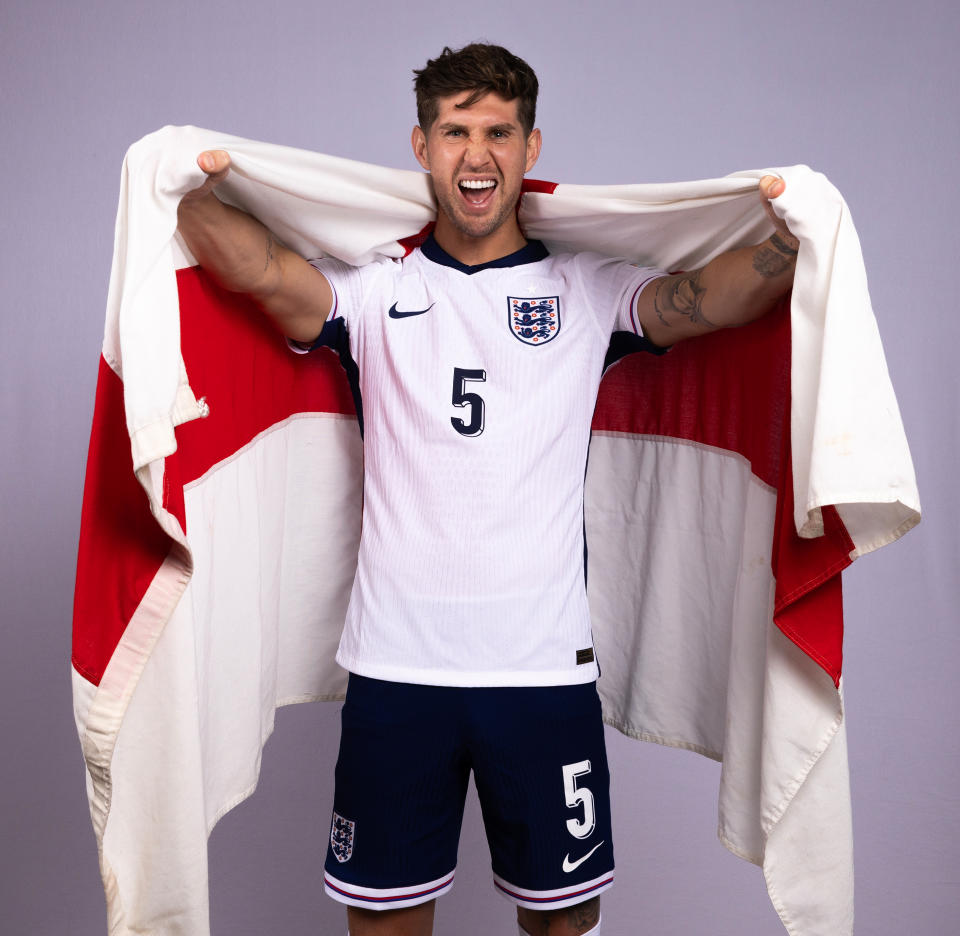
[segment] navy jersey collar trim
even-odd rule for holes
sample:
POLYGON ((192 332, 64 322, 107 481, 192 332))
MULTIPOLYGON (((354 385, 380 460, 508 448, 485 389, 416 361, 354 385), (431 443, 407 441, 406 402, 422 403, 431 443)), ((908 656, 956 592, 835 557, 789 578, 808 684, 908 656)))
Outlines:
POLYGON ((431 261, 469 275, 491 268, 507 268, 541 261, 549 256, 549 252, 540 240, 529 240, 525 246, 506 256, 487 262, 471 266, 462 263, 447 253, 435 240, 431 232, 419 249, 431 261))

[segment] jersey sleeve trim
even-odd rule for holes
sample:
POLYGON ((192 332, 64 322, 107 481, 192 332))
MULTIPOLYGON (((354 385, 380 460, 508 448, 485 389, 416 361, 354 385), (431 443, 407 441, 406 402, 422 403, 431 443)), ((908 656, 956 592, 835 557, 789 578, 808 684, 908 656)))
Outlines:
POLYGON ((642 338, 646 338, 637 314, 638 301, 642 292, 647 285, 655 280, 670 275, 664 271, 653 271, 637 285, 630 299, 629 312, 630 321, 634 334, 642 338))
POLYGON ((327 280, 333 294, 333 301, 331 309, 324 323, 330 322, 338 316, 339 308, 339 296, 337 288, 333 278, 321 266, 322 260, 316 259, 308 262, 327 280))
MULTIPOLYGON (((296 354, 307 354, 319 347, 327 344, 324 333, 322 328, 320 333, 312 343, 300 342, 287 336, 286 340, 289 349, 296 354)), ((339 299, 336 287, 332 280, 319 266, 320 260, 310 260, 310 264, 322 274, 327 281, 333 294, 333 302, 330 312, 324 322, 324 327, 338 317, 339 299)))

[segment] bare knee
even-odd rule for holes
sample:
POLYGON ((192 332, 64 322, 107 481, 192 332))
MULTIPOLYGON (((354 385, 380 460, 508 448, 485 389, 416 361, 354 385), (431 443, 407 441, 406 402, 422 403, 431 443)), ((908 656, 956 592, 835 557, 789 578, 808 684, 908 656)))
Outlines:
POLYGON ((347 913, 349 936, 431 936, 435 909, 435 900, 412 907, 380 911, 348 906, 347 913))
POLYGON ((600 900, 598 896, 578 904, 558 910, 539 911, 521 907, 516 908, 519 925, 531 936, 583 936, 596 926, 600 917, 600 900))

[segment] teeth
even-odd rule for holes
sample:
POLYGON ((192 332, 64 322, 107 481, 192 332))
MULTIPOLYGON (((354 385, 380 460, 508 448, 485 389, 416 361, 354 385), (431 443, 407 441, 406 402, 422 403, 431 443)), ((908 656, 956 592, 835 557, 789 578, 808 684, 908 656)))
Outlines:
POLYGON ((495 180, 463 180, 459 183, 461 187, 471 189, 481 189, 490 188, 496 185, 495 180))

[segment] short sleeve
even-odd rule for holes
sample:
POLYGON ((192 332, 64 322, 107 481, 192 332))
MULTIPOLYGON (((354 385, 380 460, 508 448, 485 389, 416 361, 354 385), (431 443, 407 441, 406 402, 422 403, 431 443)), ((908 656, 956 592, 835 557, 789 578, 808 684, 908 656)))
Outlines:
POLYGON ((329 322, 336 318, 344 318, 344 311, 352 308, 359 309, 362 304, 363 289, 359 269, 334 258, 310 260, 311 265, 324 275, 331 287, 335 298, 327 321, 329 322))
POLYGON ((330 336, 337 336, 338 343, 345 334, 354 332, 365 307, 369 306, 384 275, 396 272, 399 262, 388 258, 381 258, 361 267, 356 267, 334 258, 310 259, 310 264, 326 278, 333 293, 333 304, 319 336, 311 345, 287 339, 288 346, 296 353, 308 353, 318 347, 324 346, 337 348, 330 336))
POLYGON ((596 310, 599 324, 608 335, 617 331, 626 331, 643 338, 643 330, 636 314, 637 302, 644 288, 656 279, 668 275, 666 271, 653 267, 643 267, 622 259, 605 257, 598 254, 585 253, 577 256, 582 285, 591 304, 596 310))
POLYGON ((383 257, 361 267, 356 267, 334 258, 327 258, 310 261, 311 265, 325 276, 334 293, 334 301, 328 321, 341 317, 350 331, 365 308, 376 301, 376 296, 386 278, 391 278, 399 269, 399 260, 383 257))
POLYGON ((334 294, 334 301, 330 312, 317 338, 311 343, 298 341, 288 336, 286 340, 290 350, 297 354, 306 354, 320 347, 330 347, 329 336, 332 332, 335 320, 342 318, 340 294, 351 296, 359 291, 359 283, 350 281, 360 278, 355 268, 334 258, 309 260, 312 266, 325 276, 334 294))

